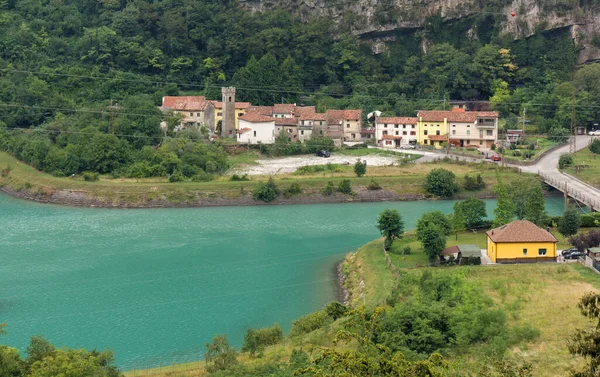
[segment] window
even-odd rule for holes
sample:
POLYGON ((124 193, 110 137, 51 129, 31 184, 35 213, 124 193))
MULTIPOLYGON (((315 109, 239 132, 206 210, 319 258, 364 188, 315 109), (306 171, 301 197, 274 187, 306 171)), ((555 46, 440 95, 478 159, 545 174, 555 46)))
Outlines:
POLYGON ((219 112, 218 111, 217 116, 221 117, 223 115, 221 114, 223 113, 219 112))
POLYGON ((348 128, 350 128, 350 124, 348 122, 347 127, 348 128))
POLYGON ((356 138, 356 134, 351 134, 351 138, 354 139, 356 138))
POLYGON ((319 132, 320 135, 323 135, 323 131, 321 129, 319 132))
POLYGON ((386 140, 386 145, 391 145, 392 143, 392 142, 388 140, 387 142, 386 140))
POLYGON ((440 131, 438 129, 436 132, 437 137, 438 136, 440 135, 440 131))
POLYGON ((406 125, 403 125, 403 129, 406 129, 406 125))
POLYGON ((388 131, 383 131, 383 135, 388 135, 388 131))
POLYGON ((523 250, 523 256, 527 256, 527 250, 525 247, 523 250))
POLYGON ((231 102, 232 101, 232 97, 230 97, 232 96, 228 97, 228 101, 231 102))
POLYGON ((403 131, 403 135, 407 135, 407 131, 403 131))
POLYGON ((397 124, 395 124, 395 128, 399 128, 399 125, 397 124))
POLYGON ((253 132, 254 136, 255 138, 256 136, 256 131, 253 132))
POLYGON ((480 131, 479 137, 482 138, 483 138, 483 131, 480 131))
POLYGON ((467 130, 467 136, 470 136, 470 130, 467 130))
POLYGON ((440 124, 435 125, 438 127, 440 127, 440 124))
POLYGON ((467 140, 467 145, 470 145, 470 141, 472 140, 467 140))
POLYGON ((415 129, 415 125, 412 125, 412 129, 415 129))
POLYGON ((240 117, 244 115, 244 113, 238 113, 238 117, 240 117))
POLYGON ((424 136, 427 136, 428 135, 428 131, 426 130, 424 130, 424 136))
POLYGON ((304 135, 304 130, 301 130, 301 135, 304 135))
POLYGON ((481 140, 480 139, 479 145, 483 145, 483 141, 481 140))
POLYGON ((395 135, 399 136, 397 135, 399 135, 399 131, 395 131, 395 135))
POLYGON ((487 130, 486 133, 487 136, 493 136, 493 130, 487 130))
POLYGON ((453 128, 457 127, 455 126, 457 125, 452 125, 453 128))
POLYGON ((201 115, 201 113, 197 113, 197 117, 200 117, 201 115))
POLYGON ((291 129, 287 129, 288 134, 289 133, 292 133, 292 130, 291 129))
POLYGON ((412 131, 411 130, 410 135, 414 135, 412 136, 416 135, 416 131, 412 131))
POLYGON ((456 130, 452 130, 452 135, 456 135, 456 130))
POLYGON ((389 126, 386 124, 384 124, 384 128, 387 128, 389 126))
POLYGON ((323 124, 323 122, 321 120, 319 125, 322 126, 323 124))
POLYGON ((426 145, 428 144, 428 140, 424 140, 423 144, 424 142, 424 145, 426 145))
POLYGON ((193 117, 193 113, 189 113, 189 116, 192 117, 193 117))
POLYGON ((547 249, 543 248, 540 248, 538 251, 538 255, 543 256, 545 256, 547 252, 547 249))
POLYGON ((470 128, 470 125, 467 125, 467 128, 470 128))

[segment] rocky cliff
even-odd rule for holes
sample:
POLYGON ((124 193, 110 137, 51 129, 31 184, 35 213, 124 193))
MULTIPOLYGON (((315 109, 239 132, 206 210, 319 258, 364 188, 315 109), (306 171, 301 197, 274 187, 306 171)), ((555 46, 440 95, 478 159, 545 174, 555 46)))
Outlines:
POLYGON ((579 63, 600 60, 600 1, 594 0, 581 1, 565 0, 356 0, 239 0, 243 7, 257 13, 279 7, 295 14, 305 21, 318 16, 330 18, 335 24, 344 25, 354 33, 373 42, 374 52, 378 52, 386 40, 393 39, 394 32, 401 30, 417 30, 425 28, 432 17, 437 17, 444 23, 473 20, 473 26, 464 37, 478 38, 478 32, 474 19, 489 16, 490 22, 498 23, 498 32, 511 35, 516 39, 528 37, 536 33, 557 29, 568 28, 579 49, 579 63))

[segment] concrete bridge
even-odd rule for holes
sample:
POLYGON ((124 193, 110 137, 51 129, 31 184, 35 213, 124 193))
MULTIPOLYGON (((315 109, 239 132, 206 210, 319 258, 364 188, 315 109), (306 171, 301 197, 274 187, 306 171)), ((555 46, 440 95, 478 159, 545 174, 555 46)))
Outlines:
MULTIPOLYGON (((538 173, 545 183, 564 193, 566 204, 569 197, 587 206, 594 211, 600 211, 600 190, 566 173, 561 173, 558 169, 558 161, 561 154, 570 152, 568 144, 549 153, 538 161, 535 165, 519 167, 523 172, 538 173)), ((580 150, 586 148, 591 141, 592 137, 585 135, 577 136, 576 145, 576 150, 580 150)))

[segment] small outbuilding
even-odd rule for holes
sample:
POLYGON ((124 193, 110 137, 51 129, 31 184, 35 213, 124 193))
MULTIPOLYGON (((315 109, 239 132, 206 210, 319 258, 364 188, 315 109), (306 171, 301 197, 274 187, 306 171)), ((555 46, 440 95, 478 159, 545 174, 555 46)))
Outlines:
POLYGON ((517 220, 510 223, 488 231, 487 234, 487 253, 490 259, 494 263, 531 263, 556 260, 556 247, 557 239, 549 232, 526 220, 517 220))
POLYGON ((445 257, 454 257, 458 264, 463 265, 481 265, 481 249, 476 245, 455 245, 457 246, 448 247, 442 251, 441 255, 445 257))

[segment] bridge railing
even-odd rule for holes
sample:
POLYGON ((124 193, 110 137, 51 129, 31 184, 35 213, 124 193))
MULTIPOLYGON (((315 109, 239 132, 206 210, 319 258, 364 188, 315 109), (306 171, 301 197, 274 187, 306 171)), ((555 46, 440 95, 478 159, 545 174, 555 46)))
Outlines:
POLYGON ((538 171, 539 176, 548 184, 562 191, 567 193, 567 195, 590 207, 591 208, 596 210, 600 208, 600 200, 574 187, 568 185, 568 181, 564 179, 558 179, 542 172, 538 171))

